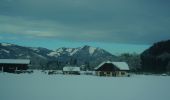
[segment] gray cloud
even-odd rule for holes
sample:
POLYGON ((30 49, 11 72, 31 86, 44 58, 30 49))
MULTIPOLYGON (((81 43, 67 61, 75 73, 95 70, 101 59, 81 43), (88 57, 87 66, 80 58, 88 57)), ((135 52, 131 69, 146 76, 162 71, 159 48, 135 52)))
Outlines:
POLYGON ((169 8, 170 1, 154 0, 104 0, 106 1, 100 0, 39 0, 0 0, 0 33, 19 34, 24 34, 30 36, 48 38, 53 38, 67 40, 82 41, 98 41, 109 42, 130 43, 134 43, 149 44, 158 41, 170 38, 170 17, 169 8))

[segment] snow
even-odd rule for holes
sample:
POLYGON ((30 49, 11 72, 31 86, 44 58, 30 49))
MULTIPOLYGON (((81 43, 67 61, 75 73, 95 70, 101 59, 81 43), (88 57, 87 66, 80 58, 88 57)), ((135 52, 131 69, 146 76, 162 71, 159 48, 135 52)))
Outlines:
POLYGON ((129 70, 129 66, 128 65, 126 62, 111 62, 121 70, 129 70))
POLYGON ((52 57, 57 55, 58 57, 59 53, 54 51, 55 52, 51 52, 48 54, 47 55, 52 57))
POLYGON ((2 46, 11 46, 13 44, 5 43, 1 43, 2 46))
POLYGON ((21 54, 20 52, 19 56, 23 56, 25 54, 21 54))
POLYGON ((70 57, 71 56, 75 54, 78 50, 77 48, 69 48, 65 50, 69 53, 70 57))
POLYGON ((89 49, 89 53, 92 55, 96 49, 97 48, 91 47, 89 49))
POLYGON ((66 51, 68 52, 72 52, 73 49, 71 48, 67 48, 66 51))
MULTIPOLYGON (((62 47, 64 48, 60 48, 58 49, 54 52, 49 53, 48 56, 54 56, 58 55, 59 56, 63 54, 69 54, 67 55, 72 56, 84 47, 74 48, 68 48, 62 47)), ((89 54, 91 54, 92 55, 95 51, 97 48, 91 47, 89 47, 89 54)))
POLYGON ((35 51, 39 51, 40 50, 36 47, 31 47, 29 48, 35 51))
POLYGON ((170 96, 169 94, 170 90, 169 83, 170 85, 170 76, 155 76, 147 75, 149 76, 141 75, 137 75, 130 77, 100 77, 87 75, 50 75, 44 74, 39 71, 37 71, 32 74, 16 74, 0 73, 0 99, 3 100, 169 100, 170 96))
POLYGON ((71 56, 75 54, 79 49, 80 48, 60 48, 58 49, 54 52, 49 53, 48 56, 53 56, 58 55, 58 56, 65 53, 67 54, 67 53, 71 56))
POLYGON ((70 53, 71 56, 75 54, 79 49, 75 49, 71 52, 70 53))
POLYGON ((57 48, 57 52, 61 53, 62 51, 63 53, 63 48, 59 48, 58 50, 57 48))
POLYGON ((7 53, 10 53, 10 51, 3 49, 1 50, 7 53))

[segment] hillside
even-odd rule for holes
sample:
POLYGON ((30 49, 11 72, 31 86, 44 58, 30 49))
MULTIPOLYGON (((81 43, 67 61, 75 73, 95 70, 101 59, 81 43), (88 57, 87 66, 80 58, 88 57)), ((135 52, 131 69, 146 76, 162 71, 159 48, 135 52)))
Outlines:
POLYGON ((170 40, 166 40, 168 41, 163 41, 156 43, 148 49, 144 51, 141 55, 141 62, 143 71, 156 72, 165 72, 170 71, 170 40))

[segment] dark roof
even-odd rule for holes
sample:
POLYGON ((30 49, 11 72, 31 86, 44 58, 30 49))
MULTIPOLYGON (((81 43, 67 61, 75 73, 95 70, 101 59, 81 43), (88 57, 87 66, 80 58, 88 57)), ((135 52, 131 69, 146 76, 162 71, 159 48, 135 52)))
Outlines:
POLYGON ((129 67, 127 63, 125 62, 114 62, 106 61, 108 62, 104 62, 100 64, 100 65, 95 68, 95 70, 99 69, 101 67, 105 64, 112 64, 118 68, 118 69, 123 70, 129 70, 129 67))
POLYGON ((28 59, 0 59, 0 64, 30 64, 30 60, 28 59))

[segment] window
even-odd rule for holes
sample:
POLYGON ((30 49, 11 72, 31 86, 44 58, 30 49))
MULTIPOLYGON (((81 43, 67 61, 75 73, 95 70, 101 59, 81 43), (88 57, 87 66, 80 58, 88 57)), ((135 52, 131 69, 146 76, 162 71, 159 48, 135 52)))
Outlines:
POLYGON ((121 72, 121 75, 125 75, 125 72, 121 72))

